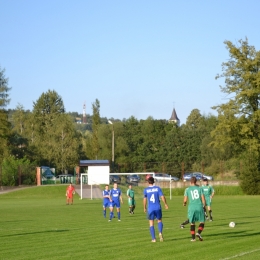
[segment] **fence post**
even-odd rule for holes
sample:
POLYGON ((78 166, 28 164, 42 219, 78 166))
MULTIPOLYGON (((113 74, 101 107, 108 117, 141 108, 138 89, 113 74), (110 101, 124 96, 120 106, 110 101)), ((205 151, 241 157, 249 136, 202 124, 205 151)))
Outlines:
POLYGON ((41 186, 41 168, 40 167, 36 167, 36 176, 37 186, 41 186))

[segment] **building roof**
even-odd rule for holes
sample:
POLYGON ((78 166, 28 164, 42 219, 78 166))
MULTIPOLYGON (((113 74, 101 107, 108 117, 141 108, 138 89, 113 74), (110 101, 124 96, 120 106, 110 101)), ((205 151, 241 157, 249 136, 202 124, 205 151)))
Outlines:
POLYGON ((170 119, 168 120, 175 121, 180 121, 178 117, 177 116, 175 109, 174 107, 172 113, 172 114, 170 119))
POLYGON ((110 166, 110 164, 109 160, 80 160, 79 165, 80 166, 110 166))

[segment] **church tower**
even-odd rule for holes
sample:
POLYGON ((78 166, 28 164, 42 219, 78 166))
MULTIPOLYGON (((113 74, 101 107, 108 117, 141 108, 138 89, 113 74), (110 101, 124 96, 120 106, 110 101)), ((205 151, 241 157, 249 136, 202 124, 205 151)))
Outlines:
POLYGON ((180 119, 179 119, 175 110, 175 108, 173 108, 172 114, 170 119, 168 120, 169 122, 177 124, 179 127, 180 125, 180 119))

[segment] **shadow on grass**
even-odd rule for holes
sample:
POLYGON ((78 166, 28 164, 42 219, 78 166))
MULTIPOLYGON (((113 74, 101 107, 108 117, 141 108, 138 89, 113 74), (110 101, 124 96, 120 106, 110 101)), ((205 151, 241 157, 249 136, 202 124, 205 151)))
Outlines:
POLYGON ((232 238, 236 237, 240 238, 238 237, 245 237, 250 236, 248 237, 255 236, 259 236, 260 232, 251 233, 247 233, 254 230, 245 230, 243 231, 236 231, 224 232, 216 234, 207 234, 206 237, 217 237, 221 236, 224 239, 232 238))
POLYGON ((67 229, 61 230, 63 229, 59 230, 53 230, 39 231, 33 232, 19 233, 6 235, 0 236, 1 237, 9 237, 20 236, 31 235, 38 234, 51 233, 64 232, 68 232, 71 230, 67 229))

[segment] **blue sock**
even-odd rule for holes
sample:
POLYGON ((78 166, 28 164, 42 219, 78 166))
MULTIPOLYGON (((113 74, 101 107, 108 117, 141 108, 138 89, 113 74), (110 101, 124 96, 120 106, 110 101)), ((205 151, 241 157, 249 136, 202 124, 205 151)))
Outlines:
POLYGON ((120 212, 117 212, 118 219, 120 219, 120 212))
POLYGON ((162 222, 158 222, 158 227, 159 233, 162 233, 163 229, 163 223, 162 222))
POLYGON ((103 214, 106 219, 106 210, 103 210, 103 214))
POLYGON ((150 226, 150 233, 152 237, 152 240, 156 239, 155 238, 155 231, 154 226, 150 226))
POLYGON ((113 212, 110 212, 110 221, 113 217, 113 212))

